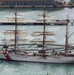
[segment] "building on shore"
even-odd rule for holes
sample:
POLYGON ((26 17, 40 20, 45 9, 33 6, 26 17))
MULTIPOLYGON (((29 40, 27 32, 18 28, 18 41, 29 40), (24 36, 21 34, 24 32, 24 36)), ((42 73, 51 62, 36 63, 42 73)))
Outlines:
POLYGON ((50 6, 63 5, 65 3, 64 0, 0 0, 0 7, 16 7, 14 6, 19 7, 27 7, 25 6, 29 7, 42 6, 46 5, 44 6, 50 6))

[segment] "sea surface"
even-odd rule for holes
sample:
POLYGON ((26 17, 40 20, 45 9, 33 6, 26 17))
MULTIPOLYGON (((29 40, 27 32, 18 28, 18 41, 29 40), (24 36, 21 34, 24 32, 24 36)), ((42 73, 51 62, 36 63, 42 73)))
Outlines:
MULTIPOLYGON (((0 60, 0 75, 47 75, 48 72, 48 75, 74 75, 74 64, 52 64, 36 63, 24 62, 20 62, 8 61, 0 60)), ((19 13, 22 15, 18 17, 21 18, 19 17, 23 18, 25 21, 25 19, 28 20, 33 20, 42 19, 42 17, 38 16, 38 14, 42 14, 43 13, 43 9, 42 8, 36 9, 38 8, 30 8, 32 9, 26 8, 27 9, 23 8, 17 9, 11 8, 13 9, 0 8, 0 20, 12 20, 8 18, 10 18, 14 17, 13 13, 14 13, 16 9, 18 12, 19 13)), ((69 15, 69 19, 74 19, 74 8, 58 8, 60 9, 52 8, 54 9, 50 8, 46 8, 45 11, 46 9, 46 13, 50 16, 46 19, 50 20, 59 19, 67 19, 67 15, 69 15)), ((46 30, 49 31, 54 31, 56 35, 55 36, 50 38, 49 36, 48 39, 55 40, 56 40, 56 43, 60 44, 64 44, 65 40, 65 34, 66 26, 46 26, 46 30)), ((27 34, 27 35, 21 37, 20 35, 20 39, 21 38, 23 37, 28 39, 29 41, 25 43, 29 43, 30 40, 37 39, 41 39, 41 37, 37 37, 37 38, 30 35, 35 31, 42 31, 43 27, 44 26, 24 26, 20 25, 22 26, 18 26, 18 29, 26 30, 27 34)), ((9 36, 6 36, 2 33, 6 30, 14 29, 14 26, 12 25, 8 26, 10 25, 4 26, 0 25, 0 44, 5 42, 2 42, 2 39, 7 39, 5 38, 11 39, 9 38, 14 38, 13 34, 12 36, 7 35, 9 36)), ((73 26, 70 22, 69 24, 69 35, 74 32, 74 24, 73 26)), ((74 42, 74 35, 72 35, 69 40, 69 44, 73 44, 74 42)))

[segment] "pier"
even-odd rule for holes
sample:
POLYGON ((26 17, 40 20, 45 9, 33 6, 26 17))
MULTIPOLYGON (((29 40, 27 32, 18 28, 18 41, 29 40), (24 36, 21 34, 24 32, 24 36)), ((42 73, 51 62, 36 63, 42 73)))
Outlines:
MULTIPOLYGON (((42 21, 32 20, 22 20, 24 21, 19 21, 18 20, 17 25, 43 25, 43 22, 42 21)), ((66 25, 67 23, 67 21, 65 20, 58 20, 54 21, 50 21, 46 22, 46 25, 66 25)), ((0 20, 0 25, 15 25, 16 24, 15 21, 2 20, 0 20)))

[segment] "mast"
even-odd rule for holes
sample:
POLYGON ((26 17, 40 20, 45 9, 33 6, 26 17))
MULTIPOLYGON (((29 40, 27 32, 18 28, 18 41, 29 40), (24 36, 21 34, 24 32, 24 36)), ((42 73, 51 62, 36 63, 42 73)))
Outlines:
POLYGON ((9 29, 11 30, 6 30, 4 33, 4 35, 10 35, 14 34, 14 39, 9 38, 11 39, 5 39, 2 41, 10 42, 14 42, 14 49, 16 53, 18 41, 22 41, 23 42, 27 41, 27 39, 18 39, 18 35, 23 35, 27 34, 27 32, 23 30, 17 30, 17 27, 18 15, 16 10, 14 13, 14 18, 11 19, 15 22, 14 28, 15 26, 14 30, 9 29))
POLYGON ((46 22, 44 21, 46 21, 45 17, 46 17, 45 11, 45 7, 44 5, 44 9, 43 20, 43 25, 44 23, 43 30, 43 45, 42 56, 46 55, 45 54, 45 49, 44 51, 45 46, 44 48, 45 44, 45 37, 46 39, 45 32, 45 26, 46 22))
MULTIPOLYGON (((52 31, 48 32, 50 31, 46 31, 46 18, 47 16, 45 12, 45 7, 44 5, 44 10, 43 14, 39 15, 40 17, 41 15, 43 19, 41 20, 43 23, 43 30, 41 31, 36 31, 31 34, 33 37, 42 36, 42 40, 33 40, 29 42, 32 42, 34 44, 38 42, 39 43, 41 43, 41 47, 42 47, 39 51, 40 54, 41 52, 41 56, 45 57, 46 56, 45 53, 46 52, 45 49, 45 45, 46 43, 50 43, 54 42, 52 43, 56 42, 52 40, 47 41, 49 40, 46 40, 46 34, 47 36, 51 36, 55 35, 52 31)), ((39 19, 38 21, 40 21, 39 19)))
POLYGON ((15 52, 17 49, 17 12, 16 10, 14 14, 15 16, 15 52))
POLYGON ((66 31, 66 35, 65 40, 66 38, 65 43, 65 53, 67 56, 68 52, 68 14, 67 16, 67 20, 66 31))

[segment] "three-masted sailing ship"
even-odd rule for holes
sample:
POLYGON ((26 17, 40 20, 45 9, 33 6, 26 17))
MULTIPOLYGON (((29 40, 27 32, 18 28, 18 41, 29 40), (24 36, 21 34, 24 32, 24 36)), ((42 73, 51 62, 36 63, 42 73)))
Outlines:
POLYGON ((4 46, 5 49, 0 50, 0 59, 4 59, 9 60, 17 61, 32 62, 37 62, 42 63, 40 62, 45 63, 74 63, 74 54, 70 53, 69 55, 68 50, 68 45, 69 47, 68 42, 68 22, 67 20, 66 31, 66 39, 64 52, 59 52, 61 53, 55 52, 55 49, 52 49, 52 53, 50 54, 46 54, 46 44, 49 43, 53 43, 56 41, 50 40, 50 41, 46 39, 46 36, 54 36, 55 34, 55 33, 51 31, 51 32, 46 31, 46 16, 45 9, 43 15, 42 13, 43 19, 44 20, 42 20, 44 25, 43 26, 43 31, 36 31, 32 33, 32 36, 35 37, 39 36, 43 36, 43 39, 41 40, 31 40, 30 42, 34 44, 40 45, 41 47, 41 48, 38 52, 38 53, 33 52, 29 51, 31 52, 23 51, 19 50, 17 47, 18 44, 16 43, 19 41, 24 41, 24 42, 28 40, 26 39, 19 39, 17 38, 17 34, 21 34, 19 35, 24 34, 26 34, 26 32, 21 30, 17 30, 17 12, 15 12, 15 30, 7 30, 3 33, 6 35, 11 34, 15 34, 14 37, 15 35, 15 39, 8 39, 10 40, 5 39, 4 41, 12 41, 10 42, 14 41, 14 46, 13 44, 14 48, 12 50, 8 50, 8 47, 4 46))

